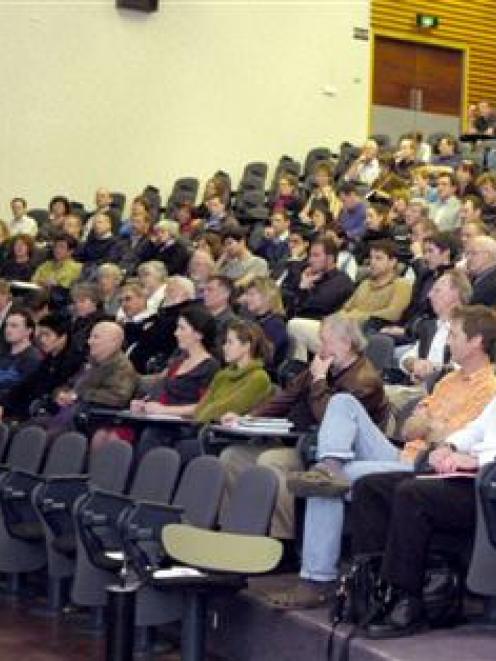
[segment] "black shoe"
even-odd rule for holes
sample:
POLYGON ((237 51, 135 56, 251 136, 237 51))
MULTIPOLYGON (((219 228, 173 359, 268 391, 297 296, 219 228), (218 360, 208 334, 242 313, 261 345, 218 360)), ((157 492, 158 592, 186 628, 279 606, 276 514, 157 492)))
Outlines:
POLYGON ((393 602, 385 614, 370 622, 366 630, 367 636, 374 639, 402 637, 412 635, 422 630, 426 627, 426 621, 424 617, 424 611, 421 599, 410 596, 402 596, 393 602))

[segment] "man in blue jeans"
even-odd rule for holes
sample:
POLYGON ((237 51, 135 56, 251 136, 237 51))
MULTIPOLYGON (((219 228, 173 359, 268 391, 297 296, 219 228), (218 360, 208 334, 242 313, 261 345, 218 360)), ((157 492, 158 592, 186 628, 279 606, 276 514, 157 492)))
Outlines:
MULTIPOLYGON (((307 498, 302 561, 299 583, 294 591, 272 595, 274 605, 283 608, 307 608, 322 605, 334 591, 341 549, 344 507, 342 498, 357 479, 365 475, 390 471, 412 472, 413 459, 393 445, 370 419, 362 405, 352 395, 335 394, 329 401, 319 432, 317 455, 319 462, 311 471, 289 474, 287 487, 296 494, 307 498)), ((408 422, 412 428, 422 429, 425 439, 428 420, 432 419, 437 438, 444 438, 477 417, 494 395, 496 383, 490 356, 491 345, 496 333, 496 313, 485 306, 466 306, 454 311, 448 339, 453 360, 461 368, 444 378, 437 386, 432 396, 421 402, 408 422)))

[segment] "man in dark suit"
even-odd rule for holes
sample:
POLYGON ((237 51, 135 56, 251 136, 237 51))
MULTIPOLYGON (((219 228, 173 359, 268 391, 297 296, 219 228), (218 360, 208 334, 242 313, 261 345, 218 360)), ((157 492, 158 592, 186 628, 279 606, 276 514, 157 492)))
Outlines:
POLYGON ((474 237, 470 242, 466 251, 467 261, 467 268, 472 278, 472 282, 473 292, 471 302, 473 304, 482 304, 490 307, 496 305, 496 240, 488 236, 474 237))

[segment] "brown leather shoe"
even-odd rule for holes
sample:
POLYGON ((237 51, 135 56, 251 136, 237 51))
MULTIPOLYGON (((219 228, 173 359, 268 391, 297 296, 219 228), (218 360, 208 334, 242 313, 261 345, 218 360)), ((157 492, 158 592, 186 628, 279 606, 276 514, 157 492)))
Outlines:
POLYGON ((336 588, 336 581, 320 582, 300 579, 294 589, 274 593, 267 596, 273 607, 281 610, 304 609, 309 609, 323 607, 328 605, 330 598, 334 595, 336 588))
POLYGON ((351 489, 351 483, 343 474, 331 472, 325 467, 321 465, 317 465, 312 470, 293 472, 289 473, 287 479, 287 489, 297 497, 324 497, 331 498, 343 496, 351 489))

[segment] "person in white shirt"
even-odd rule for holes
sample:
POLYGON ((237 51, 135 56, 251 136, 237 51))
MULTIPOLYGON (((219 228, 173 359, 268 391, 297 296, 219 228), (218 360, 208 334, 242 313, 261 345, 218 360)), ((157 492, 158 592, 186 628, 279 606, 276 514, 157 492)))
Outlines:
POLYGON ((138 279, 147 296, 147 308, 150 313, 156 313, 163 302, 165 298, 167 286, 167 270, 163 262, 154 260, 140 264, 137 270, 138 279))
MULTIPOLYGON (((368 637, 387 638, 411 635, 427 625, 422 597, 426 566, 432 539, 437 537, 436 551, 453 557, 462 543, 469 549, 473 542, 476 520, 474 479, 480 468, 496 458, 496 398, 493 398, 476 419, 445 438, 444 442, 428 454, 419 475, 411 476, 404 473, 385 473, 365 476, 354 483, 352 510, 352 525, 353 550, 355 554, 382 554, 381 575, 388 585, 390 598, 385 609, 371 620, 367 628, 368 637)), ((483 320, 470 320, 471 326, 479 325, 479 331, 472 339, 479 337, 487 351, 496 341, 496 312, 488 310, 483 320)), ((457 355, 467 350, 467 338, 462 334, 450 335, 450 346, 457 355)))
POLYGON ((435 331, 428 347, 419 339, 408 351, 404 353, 399 362, 400 367, 405 373, 409 374, 414 382, 424 382, 436 373, 441 371, 446 362, 447 339, 450 326, 450 320, 453 310, 460 305, 467 305, 470 301, 472 289, 466 274, 459 270, 451 270, 446 272, 433 284, 428 296, 437 319, 435 331))
POLYGON ((359 157, 352 164, 345 175, 345 180, 364 184, 370 187, 378 179, 380 172, 380 165, 377 157, 378 153, 378 146, 374 139, 370 139, 365 142, 359 157))
POLYGON ((26 213, 27 209, 27 203, 25 199, 18 197, 12 199, 10 204, 13 216, 7 225, 11 236, 15 236, 19 234, 25 234, 35 238, 38 233, 38 227, 37 222, 26 213))

